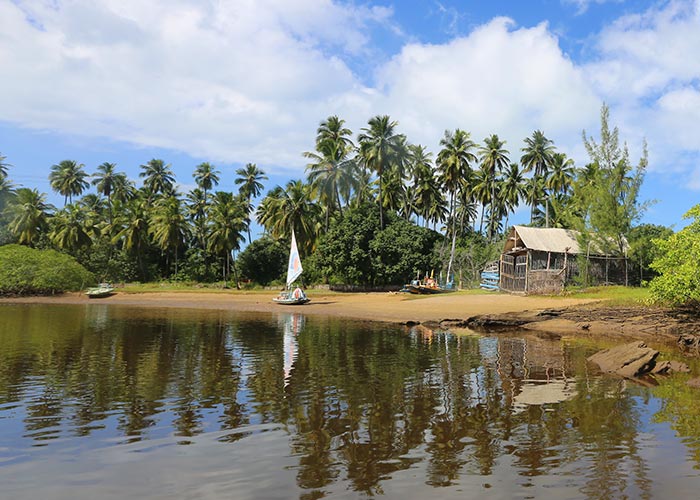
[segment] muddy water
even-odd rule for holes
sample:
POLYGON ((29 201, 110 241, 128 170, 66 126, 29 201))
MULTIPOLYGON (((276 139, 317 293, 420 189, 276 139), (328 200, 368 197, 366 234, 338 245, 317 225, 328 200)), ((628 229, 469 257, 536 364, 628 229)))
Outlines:
POLYGON ((686 375, 663 379, 657 387, 645 387, 595 373, 584 359, 602 346, 586 341, 550 341, 531 336, 506 335, 494 336, 464 335, 285 313, 256 315, 226 311, 150 309, 92 304, 79 306, 0 305, 0 499, 173 498, 352 498, 372 496, 411 498, 467 498, 487 495, 493 498, 657 498, 671 494, 694 499, 700 486, 700 397, 684 385, 686 375))

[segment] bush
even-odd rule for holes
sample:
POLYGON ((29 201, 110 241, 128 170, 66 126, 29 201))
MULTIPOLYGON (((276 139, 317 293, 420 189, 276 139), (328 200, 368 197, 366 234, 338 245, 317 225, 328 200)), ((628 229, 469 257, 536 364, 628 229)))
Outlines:
POLYGON ((320 276, 331 284, 363 285, 373 286, 382 285, 401 285, 420 272, 437 267, 433 251, 435 244, 440 238, 439 234, 428 229, 422 228, 400 218, 393 213, 387 212, 385 219, 385 228, 380 230, 378 212, 374 206, 366 206, 347 211, 339 222, 334 225, 322 239, 315 254, 310 261, 311 275, 315 277, 320 276))
POLYGON ((243 277, 248 278, 255 282, 265 286, 276 280, 283 279, 283 275, 287 269, 289 248, 288 244, 283 244, 268 237, 264 237, 252 242, 238 257, 237 264, 243 277))
POLYGON ((53 250, 38 250, 15 244, 0 247, 0 295, 42 295, 60 293, 67 291, 77 291, 94 282, 94 276, 82 266, 72 257, 53 250))
POLYGON ((698 264, 700 260, 700 205, 696 205, 684 215, 686 219, 690 218, 694 219, 687 227, 665 239, 655 240, 655 244, 660 254, 651 265, 652 269, 660 274, 650 282, 650 292, 655 299, 667 302, 673 305, 700 306, 700 268, 698 264))

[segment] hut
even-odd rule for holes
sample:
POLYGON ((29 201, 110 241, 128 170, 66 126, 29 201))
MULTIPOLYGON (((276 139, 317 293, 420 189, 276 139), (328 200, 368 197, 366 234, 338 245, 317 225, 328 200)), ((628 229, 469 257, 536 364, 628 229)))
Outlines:
POLYGON ((573 278, 584 274, 587 282, 591 284, 627 284, 627 258, 608 254, 599 249, 599 245, 592 243, 582 250, 579 245, 580 233, 573 230, 554 228, 536 228, 516 225, 512 227, 505 244, 500 260, 499 288, 505 291, 536 294, 548 294, 561 292, 566 284, 573 278))

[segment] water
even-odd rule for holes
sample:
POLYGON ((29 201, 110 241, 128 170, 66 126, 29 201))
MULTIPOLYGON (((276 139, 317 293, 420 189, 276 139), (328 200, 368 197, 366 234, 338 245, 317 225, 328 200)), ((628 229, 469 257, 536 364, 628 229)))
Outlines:
POLYGON ((290 314, 254 315, 219 311, 148 309, 91 304, 84 306, 0 305, 0 499, 218 498, 353 498, 375 496, 408 499, 436 496, 443 498, 657 498, 669 495, 695 499, 700 484, 700 394, 686 387, 683 374, 665 380, 657 387, 645 387, 594 373, 584 358, 604 346, 585 341, 549 341, 532 336, 474 336, 290 314))

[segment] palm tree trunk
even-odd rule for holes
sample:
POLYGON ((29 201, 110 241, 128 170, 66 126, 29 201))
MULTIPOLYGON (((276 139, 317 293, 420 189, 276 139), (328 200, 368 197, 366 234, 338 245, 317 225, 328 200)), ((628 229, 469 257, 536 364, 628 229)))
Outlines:
POLYGON ((452 270, 456 245, 456 226, 455 205, 455 195, 453 190, 451 196, 451 202, 450 200, 451 209, 450 209, 452 221, 452 237, 450 257, 448 267, 446 279, 449 283, 452 270))

